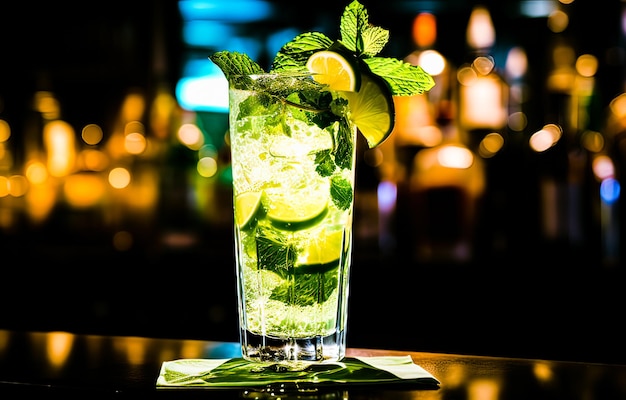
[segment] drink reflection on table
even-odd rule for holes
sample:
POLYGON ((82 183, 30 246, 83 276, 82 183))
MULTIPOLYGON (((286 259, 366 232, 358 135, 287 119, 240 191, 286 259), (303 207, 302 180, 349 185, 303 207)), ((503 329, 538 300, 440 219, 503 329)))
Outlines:
MULTIPOLYGON (((0 330, 0 392, 19 393, 20 385, 38 388, 40 395, 55 388, 60 391, 74 387, 120 395, 131 393, 144 393, 148 398, 153 392, 162 362, 184 358, 231 358, 240 356, 240 345, 235 342, 218 342, 195 340, 89 335, 75 335, 64 332, 29 332, 0 330)), ((349 348, 348 357, 371 356, 402 356, 410 354, 414 362, 432 374, 441 384, 439 389, 432 390, 370 386, 366 388, 335 389, 297 394, 308 398, 341 398, 362 399, 394 398, 446 400, 457 399, 479 400, 532 398, 613 399, 626 398, 626 389, 623 384, 626 369, 624 365, 491 357, 349 348)), ((236 392, 239 397, 252 398, 276 395, 266 388, 236 392)), ((202 392, 210 398, 212 391, 202 392)))

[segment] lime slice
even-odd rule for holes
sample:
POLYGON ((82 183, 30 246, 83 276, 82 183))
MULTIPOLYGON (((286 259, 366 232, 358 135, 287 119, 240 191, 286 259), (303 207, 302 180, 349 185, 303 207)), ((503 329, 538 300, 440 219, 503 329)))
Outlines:
POLYGON ((358 92, 344 92, 348 99, 351 115, 351 119, 365 138, 370 148, 373 148, 381 144, 391 133, 393 129, 395 120, 394 119, 395 112, 392 94, 391 90, 386 82, 381 78, 371 73, 363 72, 361 79, 361 86, 358 92))
POLYGON ((310 72, 316 74, 312 77, 319 83, 329 85, 330 89, 340 91, 355 91, 359 89, 361 78, 360 73, 355 62, 334 51, 326 50, 313 53, 307 61, 306 66, 310 72))
POLYGON ((304 249, 299 260, 299 264, 295 270, 297 274, 310 273, 320 273, 328 271, 338 266, 344 246, 343 237, 343 230, 338 230, 322 235, 312 240, 304 249))
POLYGON ((261 206, 262 202, 263 192, 249 191, 237 195, 235 199, 234 215, 236 224, 239 229, 244 230, 248 229, 254 226, 263 208, 261 206))
POLYGON ((327 211, 328 200, 326 196, 306 196, 286 197, 271 200, 267 216, 273 225, 281 229, 293 231, 308 228, 320 222, 324 217, 327 211))

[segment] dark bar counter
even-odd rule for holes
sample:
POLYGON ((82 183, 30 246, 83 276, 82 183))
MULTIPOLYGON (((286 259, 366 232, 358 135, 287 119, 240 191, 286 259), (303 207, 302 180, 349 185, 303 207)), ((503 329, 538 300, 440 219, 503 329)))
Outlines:
MULTIPOLYGON (((265 398, 262 390, 247 391, 238 389, 157 389, 156 382, 163 362, 178 359, 205 358, 230 358, 240 356, 238 344, 234 342, 176 339, 162 339, 132 336, 84 335, 61 332, 33 332, 0 330, 0 397, 9 399, 33 395, 43 398, 88 398, 92 399, 139 398, 143 399, 158 398, 265 398)), ((502 357, 492 357, 441 353, 411 352, 376 349, 349 348, 347 356, 411 356, 414 362, 434 376, 440 383, 439 387, 429 387, 374 384, 366 387, 341 384, 329 388, 290 393, 280 398, 315 399, 525 399, 579 399, 583 400, 608 399, 626 399, 626 365, 559 361, 502 357)), ((277 398, 268 394, 266 398, 277 398)))
MULTIPOLYGON (((348 344, 354 347, 561 360, 581 362, 626 363, 626 348, 622 345, 626 332, 622 319, 625 302, 623 294, 626 277, 623 269, 609 269, 593 263, 573 263, 565 252, 549 258, 537 251, 529 251, 526 255, 498 260, 483 260, 462 264, 423 264, 412 262, 402 254, 380 254, 375 246, 363 241, 356 241, 352 267, 348 325, 348 344)), ((185 339, 205 339, 233 342, 238 340, 236 287, 231 232, 225 230, 197 235, 194 243, 184 247, 165 246, 162 239, 152 241, 159 244, 133 251, 119 252, 75 238, 65 239, 58 235, 22 237, 20 241, 4 243, 8 252, 0 281, 0 329, 31 331, 66 331, 74 333, 185 339)))

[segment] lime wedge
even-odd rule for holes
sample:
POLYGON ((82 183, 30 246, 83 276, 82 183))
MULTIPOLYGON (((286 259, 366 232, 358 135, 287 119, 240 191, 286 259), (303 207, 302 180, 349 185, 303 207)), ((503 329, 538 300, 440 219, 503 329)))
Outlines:
POLYGON ((327 196, 303 196, 289 197, 285 196, 278 199, 272 199, 267 215, 273 225, 281 229, 294 231, 308 228, 320 222, 324 217, 327 211, 328 201, 327 196))
POLYGON ((263 192, 251 191, 238 194, 235 198, 235 203, 234 212, 235 222, 238 228, 242 230, 245 230, 253 227, 258 219, 263 209, 261 206, 262 202, 263 192))
POLYGON ((359 89, 361 78, 356 62, 336 52, 328 50, 324 50, 313 53, 307 61, 306 66, 309 71, 315 74, 313 77, 319 83, 329 85, 330 89, 340 91, 355 91, 359 89))
POLYGON ((303 250, 299 259, 299 265, 295 268, 296 273, 301 274, 320 273, 328 271, 338 266, 344 246, 344 237, 343 230, 339 230, 324 234, 312 240, 303 250))
POLYGON ((395 111, 391 89, 383 79, 371 73, 365 72, 362 75, 361 86, 358 92, 345 92, 350 107, 351 119, 365 138, 370 148, 373 148, 381 144, 391 133, 393 129, 395 121, 395 111))

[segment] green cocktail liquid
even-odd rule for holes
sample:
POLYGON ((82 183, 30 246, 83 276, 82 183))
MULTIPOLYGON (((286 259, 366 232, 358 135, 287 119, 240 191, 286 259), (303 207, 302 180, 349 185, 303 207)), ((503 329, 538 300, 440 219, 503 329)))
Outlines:
POLYGON ((277 361, 288 360, 339 360, 344 356, 349 272, 351 257, 351 234, 355 170, 356 128, 348 121, 346 99, 313 81, 310 76, 260 75, 246 78, 248 83, 230 86, 230 137, 234 198, 236 251, 239 299, 239 309, 243 356, 251 360, 277 361))

